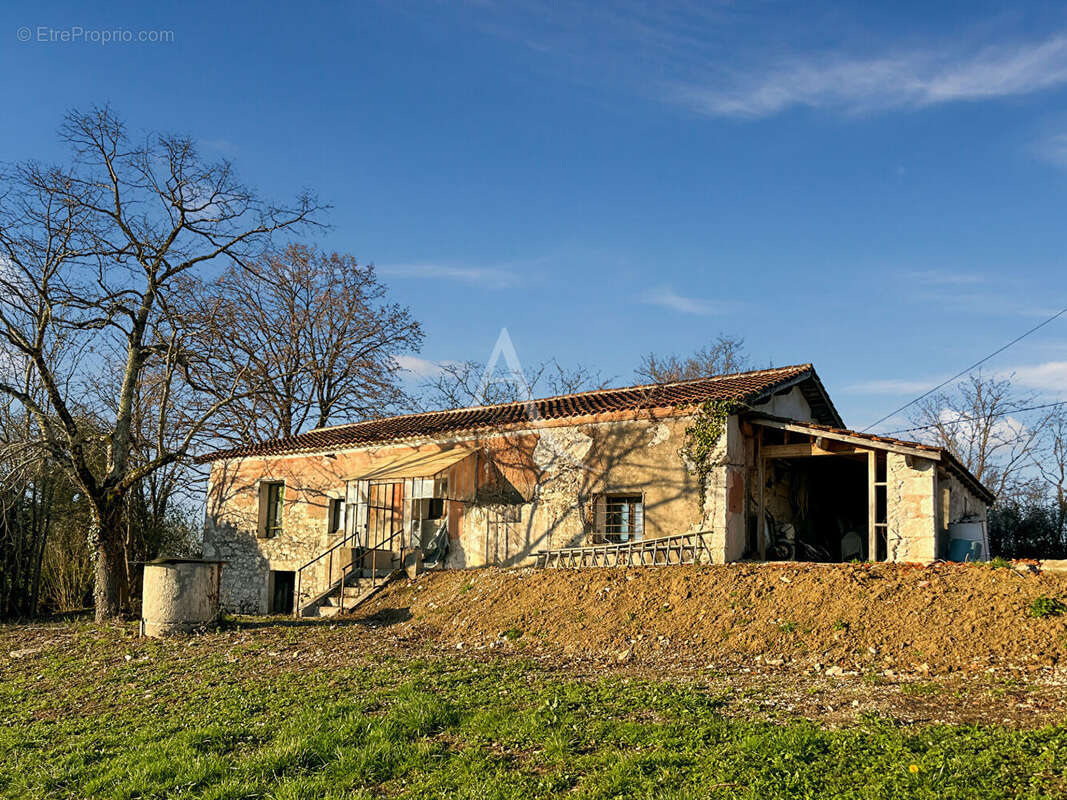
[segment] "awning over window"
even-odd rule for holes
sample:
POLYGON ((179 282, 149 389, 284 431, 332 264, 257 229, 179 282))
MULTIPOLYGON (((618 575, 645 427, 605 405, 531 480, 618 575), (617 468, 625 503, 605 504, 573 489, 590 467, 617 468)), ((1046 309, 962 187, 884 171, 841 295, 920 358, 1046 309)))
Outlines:
POLYGON ((461 447, 456 447, 443 451, 439 450, 415 451, 397 455, 396 454, 376 460, 364 473, 357 476, 353 480, 399 480, 407 478, 423 478, 432 477, 475 454, 477 450, 461 447))

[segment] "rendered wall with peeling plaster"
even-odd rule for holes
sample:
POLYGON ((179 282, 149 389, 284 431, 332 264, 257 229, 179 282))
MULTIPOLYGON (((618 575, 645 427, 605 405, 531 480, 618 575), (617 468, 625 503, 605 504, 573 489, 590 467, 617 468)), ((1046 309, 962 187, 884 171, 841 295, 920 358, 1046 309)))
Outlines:
MULTIPOLYGON (((223 573, 222 602, 226 610, 261 613, 269 608, 270 570, 294 570, 343 536, 327 533, 329 499, 344 496, 346 482, 366 472, 371 459, 458 446, 479 451, 476 467, 458 465, 448 474, 455 496, 448 501, 450 550, 445 567, 459 568, 530 563, 538 551, 593 544, 595 496, 606 493, 639 494, 643 497, 645 539, 697 531, 709 532, 712 560, 720 564, 749 556, 747 526, 758 489, 752 434, 745 435, 737 416, 728 417, 725 436, 719 442, 703 500, 693 468, 679 454, 693 416, 647 416, 567 425, 558 423, 521 432, 378 447, 354 448, 343 452, 237 459, 212 465, 204 556, 228 561, 223 573), (282 480, 286 485, 283 534, 271 540, 257 537, 261 482, 282 480), (502 482, 510 488, 512 500, 503 503, 495 492, 502 482)), ((929 561, 936 557, 943 514, 939 513, 938 473, 935 461, 887 454, 887 510, 889 559, 901 561, 929 561)), ((770 411, 810 419, 811 413, 798 389, 779 396, 770 411)), ((984 505, 955 480, 951 515, 970 504, 984 509, 984 505)), ((765 497, 769 511, 788 511, 788 486, 777 492, 772 482, 765 497)))
MULTIPOLYGON (((209 487, 209 505, 204 538, 204 556, 228 561, 221 590, 225 609, 261 614, 269 609, 269 571, 294 570, 342 537, 327 532, 329 498, 343 496, 346 481, 364 472, 369 459, 407 451, 456 445, 483 450, 486 455, 472 479, 481 490, 501 475, 522 492, 525 502, 504 506, 487 500, 450 501, 450 547, 447 568, 481 567, 490 564, 512 565, 531 561, 538 550, 591 544, 594 525, 592 499, 602 493, 641 494, 644 499, 644 539, 697 530, 715 530, 722 545, 715 560, 738 556, 736 541, 743 540, 743 522, 727 514, 724 495, 718 507, 711 499, 721 494, 712 485, 702 514, 697 480, 679 455, 691 416, 664 416, 553 426, 529 432, 399 446, 355 449, 334 454, 297 455, 240 459, 214 464, 209 487), (283 534, 269 539, 258 537, 260 483, 279 480, 286 483, 283 534), (734 543, 726 547, 726 527, 731 526, 734 543)), ((732 419, 730 445, 736 450, 739 433, 732 419)))

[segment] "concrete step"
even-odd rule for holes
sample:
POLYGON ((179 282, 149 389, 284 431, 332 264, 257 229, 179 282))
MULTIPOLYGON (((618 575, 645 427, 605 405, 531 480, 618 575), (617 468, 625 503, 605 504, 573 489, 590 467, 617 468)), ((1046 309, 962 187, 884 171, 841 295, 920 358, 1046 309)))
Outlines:
POLYGON ((394 566, 383 566, 374 571, 373 573, 371 569, 364 569, 355 574, 360 578, 366 578, 377 577, 381 578, 386 577, 392 573, 396 567, 394 566))
POLYGON ((330 594, 318 601, 314 607, 306 610, 303 616, 311 616, 328 617, 337 614, 341 609, 343 596, 343 604, 346 611, 352 609, 361 601, 385 584, 385 579, 391 576, 395 570, 379 570, 379 580, 374 587, 370 578, 352 578, 350 583, 342 587, 334 587, 330 594))

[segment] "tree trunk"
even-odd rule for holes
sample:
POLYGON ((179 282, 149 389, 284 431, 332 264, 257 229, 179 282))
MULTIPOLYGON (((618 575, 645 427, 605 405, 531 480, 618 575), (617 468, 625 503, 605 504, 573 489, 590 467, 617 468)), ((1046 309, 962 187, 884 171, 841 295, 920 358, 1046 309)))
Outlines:
POLYGON ((95 618, 98 623, 119 615, 126 574, 124 539, 121 523, 121 502, 108 504, 98 515, 98 526, 96 550, 96 569, 94 590, 95 618))

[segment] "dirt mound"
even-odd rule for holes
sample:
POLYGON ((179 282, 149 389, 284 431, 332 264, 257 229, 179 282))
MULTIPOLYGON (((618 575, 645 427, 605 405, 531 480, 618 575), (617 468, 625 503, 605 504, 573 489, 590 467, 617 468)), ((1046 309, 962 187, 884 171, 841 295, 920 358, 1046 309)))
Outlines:
POLYGON ((718 663, 754 662, 836 672, 853 670, 903 674, 932 672, 1030 670, 1067 664, 1067 616, 1036 618, 1027 613, 1032 601, 1041 596, 1067 599, 1067 575, 972 565, 742 565, 568 570, 475 570, 432 573, 392 584, 353 614, 370 626, 388 626, 393 636, 461 650, 499 648, 620 662, 680 661, 718 663))

